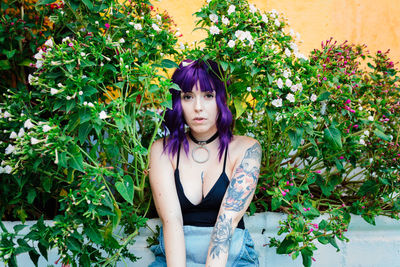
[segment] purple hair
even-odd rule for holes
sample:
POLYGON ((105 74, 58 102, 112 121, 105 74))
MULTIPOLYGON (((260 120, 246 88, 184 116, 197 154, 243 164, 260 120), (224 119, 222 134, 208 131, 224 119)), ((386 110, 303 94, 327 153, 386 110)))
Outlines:
MULTIPOLYGON (((219 150, 219 161, 232 138, 231 123, 232 125, 232 115, 227 105, 227 99, 225 86, 219 77, 223 77, 222 69, 215 62, 210 60, 204 61, 200 59, 195 61, 189 60, 183 61, 175 71, 172 77, 172 81, 180 87, 182 92, 191 92, 198 81, 202 92, 206 91, 211 92, 215 91, 216 99, 216 103, 218 108, 217 127, 220 141, 219 150)), ((164 127, 169 130, 170 135, 164 143, 164 151, 173 156, 178 152, 180 144, 182 144, 187 155, 189 151, 189 144, 185 132, 185 123, 181 102, 181 92, 171 87, 170 91, 172 95, 172 110, 168 109, 165 114, 164 121, 164 127)))

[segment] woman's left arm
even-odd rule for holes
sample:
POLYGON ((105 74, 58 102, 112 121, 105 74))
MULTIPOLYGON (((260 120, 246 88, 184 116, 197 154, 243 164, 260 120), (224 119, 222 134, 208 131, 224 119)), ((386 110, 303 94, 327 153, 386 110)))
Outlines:
POLYGON ((210 267, 225 266, 227 261, 231 239, 238 224, 250 204, 254 194, 258 179, 262 152, 260 144, 252 139, 250 143, 245 141, 247 148, 240 162, 236 164, 234 174, 232 178, 222 201, 217 220, 212 233, 207 258, 206 267, 210 267))

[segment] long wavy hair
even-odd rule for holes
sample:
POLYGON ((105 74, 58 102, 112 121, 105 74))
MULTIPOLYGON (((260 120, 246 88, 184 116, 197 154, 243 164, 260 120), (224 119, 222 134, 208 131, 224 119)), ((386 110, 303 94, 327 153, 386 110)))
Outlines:
MULTIPOLYGON (((195 61, 189 60, 184 60, 175 71, 172 77, 172 81, 180 87, 181 91, 185 92, 191 92, 198 81, 201 91, 211 92, 215 91, 216 99, 216 103, 218 108, 217 127, 220 141, 219 148, 219 161, 232 138, 231 123, 232 125, 232 114, 227 105, 227 98, 225 86, 219 77, 223 77, 222 69, 215 62, 210 60, 204 61, 200 59, 195 61)), ((169 131, 169 137, 164 140, 164 151, 173 156, 177 153, 181 143, 187 155, 189 151, 189 144, 185 132, 185 123, 181 102, 181 92, 171 87, 170 92, 172 95, 172 109, 167 109, 164 119, 164 128, 169 131)))

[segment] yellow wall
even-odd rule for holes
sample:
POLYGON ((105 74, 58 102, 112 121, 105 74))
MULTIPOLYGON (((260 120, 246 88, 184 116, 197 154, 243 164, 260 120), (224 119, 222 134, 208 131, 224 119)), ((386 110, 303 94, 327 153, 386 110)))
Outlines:
MULTIPOLYGON (((306 55, 315 48, 320 48, 321 41, 327 40, 331 37, 340 42, 347 40, 352 43, 362 44, 366 44, 370 52, 391 50, 391 58, 396 62, 400 60, 400 0, 280 0, 253 0, 252 3, 262 10, 269 11, 273 9, 283 13, 290 23, 290 27, 296 32, 300 33, 303 43, 299 45, 300 50, 306 55)), ((159 2, 151 1, 161 10, 166 10, 172 17, 183 35, 180 41, 187 42, 191 42, 195 40, 199 40, 204 37, 204 33, 200 31, 191 32, 195 26, 193 13, 199 10, 206 0, 163 0, 159 2)))

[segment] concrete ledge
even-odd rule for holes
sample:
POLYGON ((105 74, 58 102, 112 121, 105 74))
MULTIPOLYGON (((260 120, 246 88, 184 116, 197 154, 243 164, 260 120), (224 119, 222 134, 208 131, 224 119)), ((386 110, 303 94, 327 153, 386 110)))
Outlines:
MULTIPOLYGON (((382 266, 400 267, 400 221, 385 217, 380 217, 376 218, 376 227, 367 223, 359 216, 352 216, 351 224, 346 236, 350 239, 349 243, 337 241, 341 251, 337 253, 335 248, 329 245, 316 244, 318 248, 314 256, 316 260, 312 266, 331 267, 345 266, 348 267, 384 267, 382 266)), ((279 221, 284 219, 285 215, 278 213, 267 212, 256 214, 250 217, 245 215, 245 223, 246 227, 250 232, 256 245, 256 249, 260 256, 260 267, 281 267, 302 266, 301 256, 297 259, 293 261, 290 256, 276 254, 276 249, 265 246, 269 241, 269 237, 278 237, 276 233, 279 225, 279 221)), ((116 266, 138 266, 143 267, 148 265, 154 258, 152 253, 147 247, 146 237, 153 235, 152 231, 144 227, 136 239, 135 245, 130 248, 135 255, 142 258, 135 263, 129 262, 121 262, 116 266)), ((55 262, 58 258, 56 249, 49 253, 49 260, 47 263, 42 256, 39 260, 39 266, 61 266, 61 264, 55 265, 55 262)), ((18 265, 26 267, 34 266, 27 254, 18 256, 18 265)), ((155 229, 156 225, 160 225, 159 219, 151 219, 147 222, 151 229, 155 229)), ((4 222, 7 228, 11 229, 19 222, 4 222)), ((0 266, 4 266, 4 263, 0 263, 0 266)), ((35 222, 30 222, 26 224, 32 224, 35 222)))

